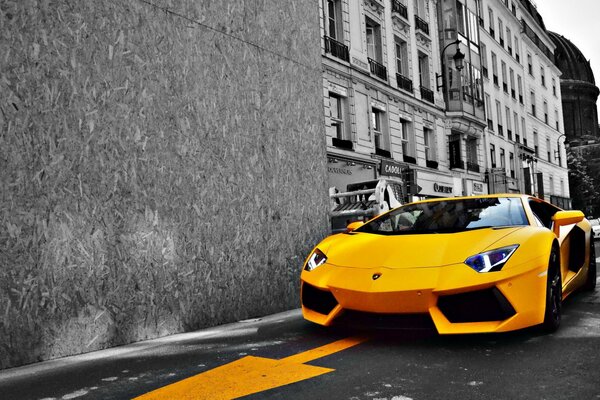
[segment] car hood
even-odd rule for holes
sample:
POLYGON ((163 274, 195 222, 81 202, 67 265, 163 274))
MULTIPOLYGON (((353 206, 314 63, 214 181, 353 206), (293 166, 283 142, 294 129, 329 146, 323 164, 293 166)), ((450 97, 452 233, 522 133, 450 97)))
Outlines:
POLYGON ((326 254, 328 259, 327 263, 333 265, 352 268, 417 268, 434 267, 465 262, 468 257, 493 248, 494 243, 524 227, 496 228, 498 229, 487 228, 455 233, 403 235, 380 235, 368 233, 353 233, 336 235, 335 240, 330 241, 326 249, 322 249, 326 254))

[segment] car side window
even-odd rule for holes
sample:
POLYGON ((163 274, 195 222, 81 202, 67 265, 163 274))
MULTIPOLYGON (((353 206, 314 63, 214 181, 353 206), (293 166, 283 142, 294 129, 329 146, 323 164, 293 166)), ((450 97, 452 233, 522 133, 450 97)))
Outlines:
POLYGON ((551 205, 546 203, 533 200, 530 200, 529 203, 531 209, 535 216, 546 228, 551 229, 553 224, 552 218, 559 209, 551 205))

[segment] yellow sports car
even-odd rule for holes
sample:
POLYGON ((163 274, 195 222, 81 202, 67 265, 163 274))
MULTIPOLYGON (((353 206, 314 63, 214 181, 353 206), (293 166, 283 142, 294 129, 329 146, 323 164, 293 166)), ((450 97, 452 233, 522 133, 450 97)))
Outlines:
POLYGON ((540 199, 525 195, 499 194, 493 195, 425 200, 404 205, 376 217, 365 223, 356 222, 349 225, 347 232, 329 236, 316 246, 305 261, 301 275, 301 302, 304 319, 326 326, 343 322, 405 327, 434 326, 440 334, 509 331, 537 325, 552 333, 560 326, 562 300, 578 289, 594 290, 596 283, 596 264, 590 224, 580 211, 564 211, 540 199))

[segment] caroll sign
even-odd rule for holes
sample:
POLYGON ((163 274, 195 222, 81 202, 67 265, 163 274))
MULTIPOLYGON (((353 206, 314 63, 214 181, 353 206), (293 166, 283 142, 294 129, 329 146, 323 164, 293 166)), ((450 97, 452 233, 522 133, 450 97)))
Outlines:
POLYGON ((402 178, 402 175, 403 169, 402 165, 397 163, 386 160, 382 160, 381 162, 380 169, 380 175, 388 176, 392 176, 402 178))

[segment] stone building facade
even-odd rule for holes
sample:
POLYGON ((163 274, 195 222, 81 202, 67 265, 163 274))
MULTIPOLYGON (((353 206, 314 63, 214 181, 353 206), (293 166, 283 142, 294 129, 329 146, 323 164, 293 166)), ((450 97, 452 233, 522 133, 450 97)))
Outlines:
POLYGON ((382 165, 393 164, 411 178, 407 199, 506 192, 517 192, 534 194, 565 207, 570 204, 565 150, 561 140, 563 133, 559 70, 553 63, 554 46, 537 11, 528 0, 389 0, 320 0, 323 70, 323 92, 326 129, 329 186, 343 192, 349 184, 385 177, 382 165))

